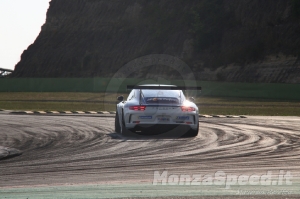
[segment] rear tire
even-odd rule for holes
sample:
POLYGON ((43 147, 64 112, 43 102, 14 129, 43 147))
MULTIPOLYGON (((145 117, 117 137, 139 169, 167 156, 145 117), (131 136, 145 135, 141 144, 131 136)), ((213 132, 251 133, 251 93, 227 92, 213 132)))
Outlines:
POLYGON ((197 129, 190 129, 186 134, 186 136, 191 137, 196 137, 198 134, 199 128, 199 124, 198 122, 197 129))
POLYGON ((120 133, 121 131, 120 123, 119 120, 119 116, 118 112, 116 112, 115 119, 115 131, 116 133, 120 133))
POLYGON ((124 136, 128 136, 129 134, 129 130, 126 129, 125 124, 124 118, 124 114, 122 114, 122 120, 121 124, 122 124, 121 130, 121 134, 124 136))

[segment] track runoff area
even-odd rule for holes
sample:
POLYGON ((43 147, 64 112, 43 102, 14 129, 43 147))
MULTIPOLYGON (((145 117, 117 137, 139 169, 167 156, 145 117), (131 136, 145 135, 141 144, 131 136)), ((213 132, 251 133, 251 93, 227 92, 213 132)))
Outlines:
POLYGON ((113 198, 146 197, 171 197, 188 198, 213 196, 213 198, 297 198, 299 194, 299 178, 300 164, 298 158, 300 153, 299 144, 299 137, 300 121, 299 117, 284 117, 250 116, 246 118, 199 118, 199 133, 197 137, 123 136, 114 132, 114 117, 82 117, 70 115, 61 116, 0 114, 1 124, 0 139, 0 146, 8 147, 13 151, 18 149, 20 153, 10 158, 4 158, 0 160, 1 179, 0 184, 0 197, 5 198, 113 198))

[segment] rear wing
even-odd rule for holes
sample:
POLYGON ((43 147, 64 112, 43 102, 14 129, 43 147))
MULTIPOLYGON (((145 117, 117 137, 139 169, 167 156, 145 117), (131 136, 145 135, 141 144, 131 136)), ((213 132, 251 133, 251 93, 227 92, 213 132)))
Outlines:
POLYGON ((200 90, 201 92, 202 88, 200 87, 183 86, 164 86, 166 85, 159 86, 161 85, 157 86, 145 86, 131 85, 127 85, 127 90, 137 89, 150 90, 200 90))

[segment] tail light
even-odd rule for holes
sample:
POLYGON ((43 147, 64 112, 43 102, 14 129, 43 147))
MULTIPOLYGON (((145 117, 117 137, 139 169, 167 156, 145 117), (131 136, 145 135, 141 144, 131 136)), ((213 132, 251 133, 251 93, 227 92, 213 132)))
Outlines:
POLYGON ((181 110, 184 112, 191 112, 197 110, 193 107, 191 107, 181 106, 181 110))
POLYGON ((146 107, 147 106, 130 106, 129 108, 130 110, 139 111, 145 111, 146 107))

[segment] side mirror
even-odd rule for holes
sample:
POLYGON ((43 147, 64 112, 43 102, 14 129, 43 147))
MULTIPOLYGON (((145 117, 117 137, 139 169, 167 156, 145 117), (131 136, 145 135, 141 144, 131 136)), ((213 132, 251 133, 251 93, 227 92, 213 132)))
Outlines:
POLYGON ((122 101, 124 100, 124 97, 122 96, 120 96, 116 99, 121 102, 122 101))
POLYGON ((195 102, 195 99, 193 97, 189 97, 188 100, 192 102, 195 102))

